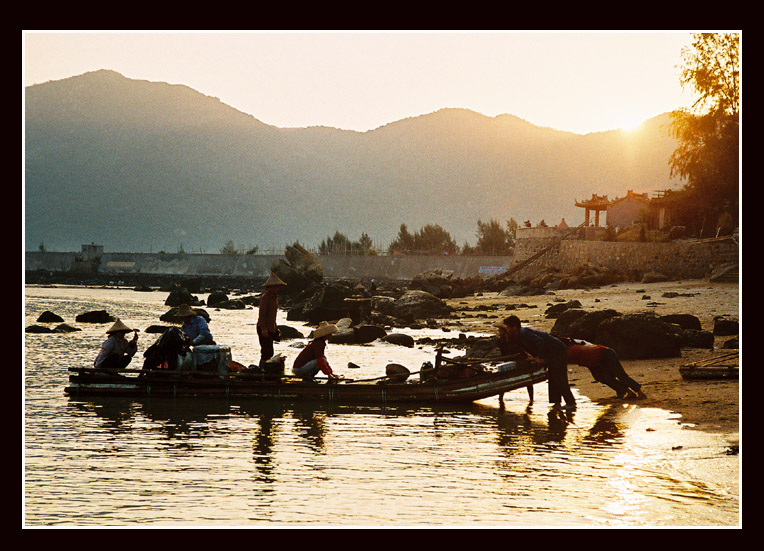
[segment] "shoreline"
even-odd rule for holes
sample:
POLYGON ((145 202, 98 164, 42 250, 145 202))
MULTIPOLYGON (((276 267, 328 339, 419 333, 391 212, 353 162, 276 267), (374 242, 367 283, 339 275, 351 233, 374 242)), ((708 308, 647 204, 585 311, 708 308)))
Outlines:
MULTIPOLYGON (((725 315, 740 320, 740 295, 738 283, 717 283, 706 280, 685 280, 653 283, 621 283, 594 289, 566 289, 535 296, 504 296, 494 293, 446 301, 457 311, 453 319, 442 319, 443 326, 455 331, 473 331, 495 334, 493 324, 509 315, 518 315, 524 324, 549 333, 556 319, 545 318, 544 312, 551 305, 561 301, 578 300, 587 312, 612 308, 623 314, 651 311, 660 315, 675 314, 691 314, 698 317, 704 330, 713 331, 713 317, 725 315), (666 298, 663 293, 680 295, 666 298)), ((568 366, 570 384, 591 400, 606 403, 632 403, 642 407, 655 407, 681 415, 680 423, 686 427, 722 435, 734 449, 739 445, 741 389, 739 380, 686 380, 681 377, 678 367, 693 362, 712 358, 728 350, 720 348, 731 336, 714 336, 714 349, 682 348, 681 357, 622 361, 625 371, 641 384, 647 399, 619 400, 611 389, 593 380, 587 368, 572 364, 568 366)))

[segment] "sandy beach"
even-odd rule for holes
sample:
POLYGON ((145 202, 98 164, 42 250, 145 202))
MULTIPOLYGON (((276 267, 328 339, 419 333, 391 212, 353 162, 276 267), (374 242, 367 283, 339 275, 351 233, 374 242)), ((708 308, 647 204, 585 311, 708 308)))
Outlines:
MULTIPOLYGON (((740 320, 740 293, 738 283, 716 283, 705 280, 687 280, 659 283, 622 283, 589 290, 575 289, 560 290, 537 296, 501 296, 496 293, 488 293, 478 296, 449 300, 449 305, 459 311, 458 315, 443 323, 452 330, 493 332, 493 323, 513 313, 531 327, 549 332, 556 321, 545 316, 546 309, 560 300, 578 300, 586 311, 610 309, 626 314, 651 311, 659 315, 674 314, 692 314, 700 319, 703 330, 712 331, 715 316, 727 316, 731 319, 740 320)), ((721 347, 731 336, 715 336, 714 349, 683 348, 681 357, 643 360, 626 360, 622 362, 627 373, 642 385, 647 398, 634 401, 643 407, 655 407, 681 414, 681 424, 709 432, 721 434, 735 447, 739 441, 739 417, 741 406, 741 383, 735 380, 689 381, 682 378, 678 369, 682 365, 716 356, 724 352, 721 347)), ((569 364, 569 378, 572 386, 590 399, 604 402, 619 401, 611 389, 593 380, 587 368, 569 364)), ((742 354, 741 350, 741 376, 742 382, 742 354)))

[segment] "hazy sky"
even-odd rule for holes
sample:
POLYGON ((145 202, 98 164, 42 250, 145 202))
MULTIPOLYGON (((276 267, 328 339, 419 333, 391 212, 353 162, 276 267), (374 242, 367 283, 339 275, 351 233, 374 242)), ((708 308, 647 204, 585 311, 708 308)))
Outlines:
POLYGON ((467 108, 489 116, 511 113, 536 125, 582 133, 629 127, 643 120, 691 104, 690 91, 680 88, 678 67, 682 48, 691 44, 690 31, 451 32, 375 31, 164 32, 23 31, 23 86, 66 78, 99 69, 112 69, 130 78, 186 85, 250 115, 265 123, 281 127, 329 126, 363 132, 403 118, 429 113, 445 107, 467 108))

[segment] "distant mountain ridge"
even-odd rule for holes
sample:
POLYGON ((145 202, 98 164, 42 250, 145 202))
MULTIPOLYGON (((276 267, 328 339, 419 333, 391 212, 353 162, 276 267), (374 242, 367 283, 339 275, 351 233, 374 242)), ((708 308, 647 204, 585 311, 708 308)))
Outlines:
POLYGON ((667 188, 671 183, 668 160, 677 145, 660 127, 668 121, 667 113, 646 122, 639 133, 615 131, 581 135, 537 126, 512 115, 488 117, 466 109, 443 109, 430 114, 399 120, 364 133, 327 127, 277 128, 185 86, 131 79, 109 70, 103 70, 25 88, 25 238, 28 251, 43 243, 48 250, 78 250, 82 243, 96 242, 109 251, 218 251, 229 239, 238 246, 282 249, 294 241, 314 247, 337 230, 355 241, 364 231, 381 247, 394 239, 402 222, 414 231, 429 223, 441 224, 459 243, 474 243, 478 220, 532 220, 556 224, 563 217, 572 225, 583 221, 583 212, 573 203, 594 193, 615 196, 667 188))

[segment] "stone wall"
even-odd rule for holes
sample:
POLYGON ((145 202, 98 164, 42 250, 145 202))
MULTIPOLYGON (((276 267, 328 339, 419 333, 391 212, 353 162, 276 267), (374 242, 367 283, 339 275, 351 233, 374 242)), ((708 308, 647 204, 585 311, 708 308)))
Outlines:
MULTIPOLYGON (((441 269, 463 279, 476 276, 484 277, 510 269, 550 246, 549 251, 517 272, 513 277, 519 280, 541 269, 553 266, 564 272, 584 263, 603 266, 631 275, 658 272, 675 279, 696 279, 706 277, 714 267, 738 262, 739 246, 731 240, 677 241, 666 243, 638 242, 616 242, 563 239, 559 233, 552 231, 517 240, 515 256, 319 256, 326 278, 382 278, 409 280, 418 274, 431 269, 441 269)), ((272 263, 279 255, 168 254, 148 253, 104 253, 97 266, 97 272, 103 274, 165 274, 183 276, 206 275, 268 277, 272 263)), ((25 270, 59 272, 74 271, 77 253, 66 253, 31 251, 25 253, 25 270)))

